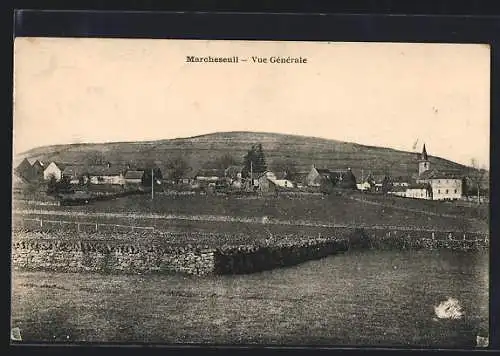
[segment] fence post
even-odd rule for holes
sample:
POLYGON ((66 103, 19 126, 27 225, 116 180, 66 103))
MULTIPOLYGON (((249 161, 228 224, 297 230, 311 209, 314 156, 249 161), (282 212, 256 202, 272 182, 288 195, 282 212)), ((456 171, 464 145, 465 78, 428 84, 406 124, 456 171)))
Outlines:
POLYGON ((466 235, 464 232, 463 237, 464 242, 466 239, 466 235))
POLYGON ((80 223, 77 223, 77 231, 80 232, 80 223))
POLYGON ((98 223, 95 224, 95 228, 96 230, 94 231, 98 232, 98 223))
POLYGON ((40 226, 42 229, 43 225, 43 221, 40 217, 40 226))

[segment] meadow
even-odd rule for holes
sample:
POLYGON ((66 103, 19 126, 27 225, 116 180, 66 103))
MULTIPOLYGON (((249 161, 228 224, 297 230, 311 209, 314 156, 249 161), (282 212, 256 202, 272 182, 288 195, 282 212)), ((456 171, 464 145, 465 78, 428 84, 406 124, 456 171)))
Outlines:
POLYGON ((135 195, 104 201, 97 201, 83 206, 31 206, 21 203, 14 204, 15 213, 30 218, 44 217, 45 219, 130 225, 155 227, 160 230, 181 231, 244 232, 248 230, 262 230, 262 226, 275 230, 279 224, 294 229, 307 229, 306 226, 320 227, 337 226, 359 227, 364 226, 382 226, 401 227, 413 229, 488 232, 488 220, 471 218, 472 213, 463 213, 475 208, 451 207, 445 203, 438 203, 429 208, 428 202, 412 201, 412 209, 408 210, 399 204, 392 204, 391 200, 383 201, 383 205, 358 200, 359 195, 347 196, 309 196, 305 198, 297 197, 247 197, 196 195, 173 195, 157 194, 152 201, 149 195, 135 195))
POLYGON ((488 253, 467 253, 422 250, 418 251, 377 251, 351 252, 298 265, 249 275, 214 276, 203 278, 172 275, 98 275, 89 273, 13 272, 12 327, 19 327, 24 342, 63 342, 174 343, 259 344, 379 346, 395 346, 474 347, 476 335, 488 336, 488 253), (450 296, 457 298, 463 306, 464 318, 460 320, 436 319, 433 308, 450 296))

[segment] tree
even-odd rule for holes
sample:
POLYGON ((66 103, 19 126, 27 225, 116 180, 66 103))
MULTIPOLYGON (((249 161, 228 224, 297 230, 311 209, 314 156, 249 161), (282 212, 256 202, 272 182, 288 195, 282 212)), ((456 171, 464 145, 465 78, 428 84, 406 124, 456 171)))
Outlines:
POLYGON ((472 157, 471 162, 471 168, 469 174, 470 184, 467 184, 466 189, 467 187, 467 194, 470 195, 470 194, 477 195, 478 203, 480 203, 480 199, 481 193, 485 194, 486 190, 481 187, 487 177, 487 171, 484 167, 480 168, 478 163, 476 159, 472 157))
POLYGON ((252 170, 255 173, 260 173, 264 172, 267 168, 265 156, 263 149, 261 144, 257 144, 252 146, 252 147, 247 153, 244 158, 244 175, 247 177, 252 170))
POLYGON ((168 167, 171 171, 171 178, 177 181, 179 179, 183 178, 185 175, 190 169, 190 168, 187 162, 181 157, 175 157, 169 161, 167 165, 168 167))
POLYGON ((320 183, 320 188, 319 188, 321 193, 328 195, 332 194, 335 184, 331 179, 323 178, 320 183))
POLYGON ((46 193, 49 195, 53 195, 57 193, 57 182, 56 178, 52 173, 49 177, 47 184, 47 189, 46 193))
POLYGON ((214 159, 215 160, 207 161, 203 166, 203 168, 208 169, 224 169, 224 170, 233 165, 238 165, 239 163, 232 155, 228 154, 225 154, 221 156, 214 159))
POLYGON ((386 194, 392 189, 393 185, 392 179, 387 175, 385 175, 382 182, 382 191, 385 195, 386 194))
POLYGON ((278 160, 274 162, 273 161, 272 167, 273 171, 277 173, 280 172, 284 173, 284 178, 289 180, 293 180, 295 177, 297 173, 297 166, 296 162, 290 159, 285 159, 287 160, 278 160))
POLYGON ((59 181, 56 185, 56 189, 57 193, 68 193, 72 191, 72 188, 70 178, 67 176, 63 176, 59 181))
POLYGON ((144 170, 144 174, 142 178, 142 185, 150 187, 152 183, 152 176, 151 171, 153 171, 153 175, 154 181, 160 180, 160 182, 163 178, 161 170, 157 168, 146 167, 144 170))
POLYGON ((102 152, 95 152, 91 154, 88 159, 90 164, 99 165, 100 165, 104 164, 105 160, 105 158, 102 152))

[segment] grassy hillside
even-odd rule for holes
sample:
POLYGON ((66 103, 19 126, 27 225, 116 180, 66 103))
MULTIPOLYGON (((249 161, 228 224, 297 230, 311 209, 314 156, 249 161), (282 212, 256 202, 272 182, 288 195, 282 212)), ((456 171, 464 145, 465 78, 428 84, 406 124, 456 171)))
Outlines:
MULTIPOLYGON (((162 166, 174 157, 182 157, 187 160, 193 170, 200 168, 204 163, 228 154, 241 161, 247 150, 255 143, 261 143, 265 152, 268 164, 271 167, 280 161, 292 160, 300 171, 308 171, 314 163, 317 167, 340 168, 351 168, 356 176, 361 176, 361 168, 365 173, 382 174, 388 171, 395 176, 409 176, 417 171, 417 155, 414 153, 320 138, 270 133, 238 132, 222 132, 187 138, 142 142, 123 142, 96 144, 72 144, 41 147, 28 151, 16 158, 15 163, 24 158, 71 163, 90 161, 99 155, 106 161, 135 163, 154 160, 162 166)), ((435 168, 466 174, 470 168, 441 158, 430 156, 431 165, 435 168)))

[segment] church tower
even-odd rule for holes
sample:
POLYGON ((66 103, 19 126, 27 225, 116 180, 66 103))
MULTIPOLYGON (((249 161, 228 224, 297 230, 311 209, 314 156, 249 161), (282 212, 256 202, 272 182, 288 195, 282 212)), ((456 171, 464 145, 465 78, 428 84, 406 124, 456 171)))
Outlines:
POLYGON ((423 150, 420 156, 419 163, 418 172, 419 176, 424 172, 430 170, 430 164, 426 150, 425 143, 423 146, 423 150))

